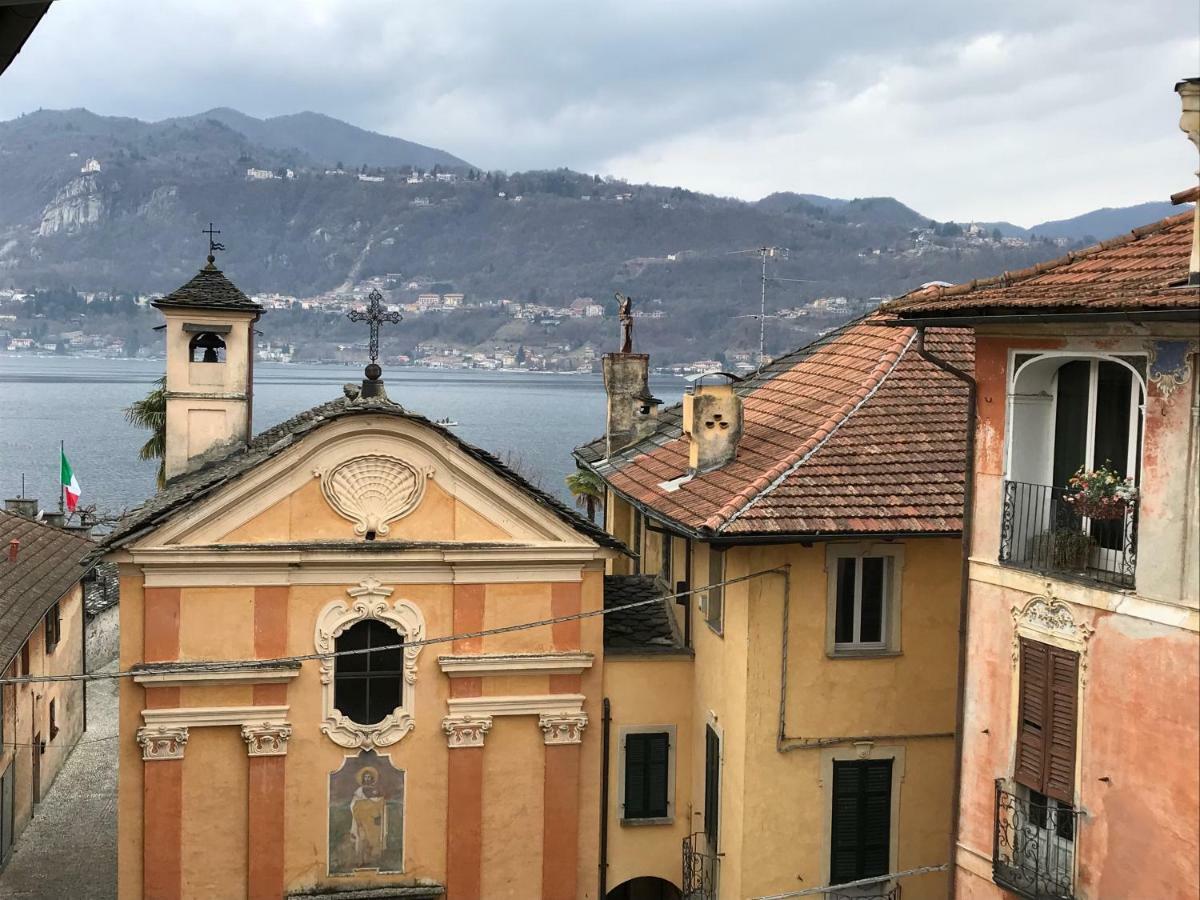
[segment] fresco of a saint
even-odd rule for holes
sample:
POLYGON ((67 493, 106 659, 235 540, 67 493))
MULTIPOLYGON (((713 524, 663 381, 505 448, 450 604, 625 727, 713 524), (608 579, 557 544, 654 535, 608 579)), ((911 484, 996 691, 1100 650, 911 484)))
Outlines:
POLYGON ((329 802, 329 874, 350 874, 356 870, 372 870, 384 872, 402 872, 403 868, 404 771, 393 767, 389 758, 367 750, 354 757, 348 757, 340 769, 330 775, 329 802))

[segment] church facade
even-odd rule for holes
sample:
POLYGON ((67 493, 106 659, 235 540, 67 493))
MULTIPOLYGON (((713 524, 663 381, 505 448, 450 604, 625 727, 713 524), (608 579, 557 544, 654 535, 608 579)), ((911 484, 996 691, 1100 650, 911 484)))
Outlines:
POLYGON ((314 897, 353 891, 354 897, 593 897, 599 825, 604 624, 600 615, 607 560, 624 552, 621 544, 478 449, 386 398, 376 366, 362 386, 251 438, 252 330, 260 311, 210 263, 190 283, 155 303, 167 320, 167 485, 109 536, 103 551, 121 568, 121 670, 133 670, 120 689, 119 890, 121 898, 314 897))

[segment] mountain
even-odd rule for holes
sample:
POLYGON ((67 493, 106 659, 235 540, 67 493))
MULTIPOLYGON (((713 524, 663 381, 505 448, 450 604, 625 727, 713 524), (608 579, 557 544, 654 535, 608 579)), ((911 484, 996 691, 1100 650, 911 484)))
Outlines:
MULTIPOLYGON (((611 344, 611 324, 603 319, 516 323, 492 304, 503 298, 560 307, 583 295, 610 305, 614 290, 633 295, 640 310, 657 317, 638 322, 638 337, 664 360, 708 358, 718 350, 758 348, 759 261, 731 252, 768 244, 790 248, 786 259, 772 260, 768 303, 773 310, 790 311, 821 297, 849 297, 841 318, 928 281, 958 282, 1031 265, 1064 252, 1046 237, 1006 244, 947 226, 930 230, 928 218, 891 197, 843 199, 784 192, 750 203, 671 187, 634 184, 566 170, 504 174, 448 165, 444 180, 408 181, 409 168, 373 165, 368 181, 351 174, 326 174, 333 163, 386 158, 346 144, 320 144, 316 132, 415 147, 311 114, 260 121, 228 110, 154 123, 70 110, 36 112, 0 124, 0 287, 165 293, 192 276, 206 254, 201 231, 211 220, 221 232, 221 265, 244 290, 310 297, 388 275, 394 302, 410 302, 422 291, 460 291, 468 296, 469 314, 408 316, 402 332, 407 340, 433 340, 458 345, 611 344)), ((797 346, 832 324, 826 314, 802 310, 770 323, 768 352, 797 346)), ((274 312, 275 328, 299 340, 332 340, 346 324, 274 312)))
POLYGON ((1069 240, 1103 240, 1178 213, 1184 209, 1167 202, 1149 202, 1124 208, 1102 208, 1068 219, 1044 222, 1030 228, 1027 233, 1053 238, 1065 238, 1069 240))
POLYGON ((259 119, 229 108, 216 108, 194 116, 166 121, 183 125, 210 120, 216 121, 243 135, 255 144, 281 152, 298 151, 313 160, 331 167, 338 162, 357 169, 361 166, 398 168, 406 165, 430 170, 435 164, 445 168, 468 168, 468 163, 444 151, 401 139, 365 130, 319 113, 309 112, 259 119))

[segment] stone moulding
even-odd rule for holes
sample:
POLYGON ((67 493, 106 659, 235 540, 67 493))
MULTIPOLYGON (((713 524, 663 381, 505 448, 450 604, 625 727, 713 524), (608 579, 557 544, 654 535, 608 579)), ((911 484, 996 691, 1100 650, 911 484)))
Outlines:
POLYGON ((443 729, 447 736, 447 743, 450 748, 483 747, 485 734, 491 729, 493 721, 492 716, 476 716, 468 714, 447 716, 443 720, 443 729))
POLYGON ((582 733, 588 722, 587 714, 582 712, 567 714, 540 714, 539 719, 539 726, 543 732, 545 745, 580 744, 582 741, 582 733))
POLYGON ((404 671, 400 706, 377 723, 370 725, 355 722, 342 714, 334 704, 335 657, 331 655, 321 660, 320 669, 324 716, 320 730, 336 744, 349 749, 382 747, 395 744, 414 728, 415 685, 417 678, 417 659, 423 647, 409 645, 425 638, 425 621, 419 608, 407 600, 399 600, 392 604, 387 600, 393 592, 372 577, 347 590, 353 602, 335 601, 326 606, 318 617, 315 632, 315 646, 318 653, 333 654, 337 637, 358 622, 373 618, 394 628, 405 645, 403 656, 404 671))
POLYGON ((488 676, 504 676, 534 674, 579 675, 594 664, 594 655, 586 652, 565 652, 561 653, 489 654, 442 656, 438 658, 439 667, 449 678, 488 676))
POLYGON ((287 744, 292 732, 290 725, 265 722, 256 724, 247 724, 242 726, 241 733, 247 745, 249 756, 281 756, 287 754, 287 744))
POLYGON ((419 469, 394 457, 376 454, 366 454, 343 461, 324 472, 318 470, 313 473, 320 478, 321 490, 328 503, 340 515, 353 523, 355 534, 386 536, 389 531, 389 524, 414 510, 423 497, 427 479, 432 473, 432 466, 419 469))
POLYGON ((1148 380, 1157 386, 1162 396, 1167 399, 1175 389, 1187 384, 1191 376, 1191 357, 1197 352, 1197 341, 1179 340, 1164 340, 1150 342, 1149 369, 1148 380))
POLYGON ((1021 607, 1013 606, 1011 612, 1013 618, 1012 663, 1015 668, 1020 663, 1020 640, 1022 636, 1047 638, 1052 642, 1074 650, 1079 653, 1081 682, 1086 680, 1088 643, 1094 632, 1093 628, 1084 623, 1077 623, 1070 606, 1052 594, 1052 584, 1047 582, 1044 595, 1034 596, 1021 607))
POLYGON ((188 739, 188 728, 184 726, 160 726, 146 725, 137 730, 136 737, 143 751, 143 761, 181 759, 184 755, 184 749, 188 739))

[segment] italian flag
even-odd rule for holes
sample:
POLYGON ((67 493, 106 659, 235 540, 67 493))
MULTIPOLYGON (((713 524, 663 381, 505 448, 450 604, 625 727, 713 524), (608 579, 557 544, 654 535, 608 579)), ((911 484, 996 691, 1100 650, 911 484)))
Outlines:
POLYGON ((80 486, 64 452, 60 450, 61 460, 61 483, 67 511, 74 512, 81 494, 80 486))

